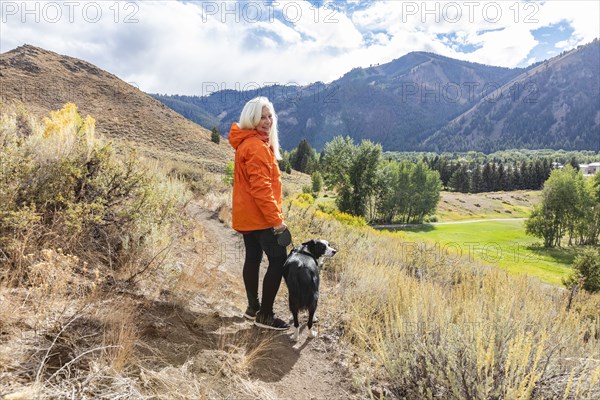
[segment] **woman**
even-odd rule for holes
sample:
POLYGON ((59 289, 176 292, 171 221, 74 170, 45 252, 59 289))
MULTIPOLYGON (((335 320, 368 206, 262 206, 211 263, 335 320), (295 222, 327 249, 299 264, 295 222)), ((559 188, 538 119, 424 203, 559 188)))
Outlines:
POLYGON ((282 212, 282 190, 280 172, 277 161, 281 157, 278 138, 277 119, 272 103, 266 97, 257 97, 247 102, 242 111, 239 123, 233 123, 229 136, 229 142, 235 150, 235 158, 232 212, 232 227, 243 235, 246 253, 243 269, 243 276, 248 302, 248 306, 244 316, 249 319, 254 319, 257 326, 277 330, 287 330, 289 325, 274 315, 273 304, 281 282, 284 264, 287 256, 286 248, 278 244, 275 234, 287 229, 282 212), (263 282, 262 302, 258 301, 259 268, 263 253, 266 253, 269 263, 263 282))

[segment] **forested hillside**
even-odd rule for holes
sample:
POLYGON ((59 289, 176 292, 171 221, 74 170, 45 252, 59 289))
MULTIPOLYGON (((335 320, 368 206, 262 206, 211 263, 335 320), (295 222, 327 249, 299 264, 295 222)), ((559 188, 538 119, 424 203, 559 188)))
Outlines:
POLYGON ((290 149, 306 138, 318 151, 336 135, 347 135, 356 140, 368 139, 381 144, 385 151, 477 151, 488 152, 518 148, 537 149, 600 150, 600 41, 596 41, 524 69, 507 69, 460 61, 430 53, 413 52, 386 64, 354 69, 331 83, 316 82, 306 86, 280 85, 259 88, 249 83, 245 86, 254 90, 225 90, 191 96, 153 96, 188 118, 209 128, 216 126, 226 136, 231 122, 236 120, 245 102, 258 95, 270 97, 279 113, 283 148, 290 149))
POLYGON ((489 152, 510 148, 528 148, 533 149, 548 148, 574 150, 600 150, 600 41, 596 41, 533 66, 513 80, 497 90, 471 110, 457 118, 425 141, 423 148, 434 151, 441 150, 467 151, 473 149, 489 152))
POLYGON ((397 150, 418 149, 422 141, 453 118, 475 105, 489 90, 502 85, 519 74, 523 70, 494 67, 456 60, 430 53, 414 52, 386 64, 363 68, 355 68, 336 81, 330 83, 316 82, 306 86, 276 85, 248 91, 224 90, 200 96, 174 96, 152 95, 157 99, 188 118, 207 127, 218 126, 221 132, 226 135, 232 122, 237 120, 245 102, 258 95, 267 96, 273 101, 279 116, 282 146, 286 149, 294 148, 303 137, 319 150, 336 135, 348 135, 356 140, 368 139, 382 144, 385 150, 397 150))

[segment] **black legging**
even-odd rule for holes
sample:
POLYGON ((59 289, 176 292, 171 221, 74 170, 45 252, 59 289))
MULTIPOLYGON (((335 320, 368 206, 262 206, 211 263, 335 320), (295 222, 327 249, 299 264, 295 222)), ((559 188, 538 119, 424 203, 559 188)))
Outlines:
POLYGON ((263 256, 263 252, 266 253, 269 263, 266 273, 263 280, 263 287, 262 300, 260 307, 261 314, 269 314, 273 312, 273 304, 280 285, 283 273, 283 265, 287 257, 286 248, 277 243, 276 238, 271 229, 265 229, 251 232, 243 235, 246 253, 243 269, 243 278, 250 307, 258 307, 258 292, 260 264, 263 256))

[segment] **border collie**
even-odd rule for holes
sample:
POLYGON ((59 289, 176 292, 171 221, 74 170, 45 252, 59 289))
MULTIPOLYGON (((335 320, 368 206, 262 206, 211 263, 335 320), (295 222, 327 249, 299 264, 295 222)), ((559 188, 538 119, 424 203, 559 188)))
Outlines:
POLYGON ((317 306, 319 295, 319 270, 323 263, 322 257, 331 257, 335 255, 337 251, 331 247, 326 240, 312 240, 303 243, 293 250, 288 257, 284 265, 284 278, 288 288, 289 296, 289 308, 292 313, 295 330, 291 340, 298 341, 299 330, 298 311, 306 309, 309 313, 309 317, 307 325, 311 332, 311 337, 316 337, 317 331, 312 329, 314 316, 317 306))

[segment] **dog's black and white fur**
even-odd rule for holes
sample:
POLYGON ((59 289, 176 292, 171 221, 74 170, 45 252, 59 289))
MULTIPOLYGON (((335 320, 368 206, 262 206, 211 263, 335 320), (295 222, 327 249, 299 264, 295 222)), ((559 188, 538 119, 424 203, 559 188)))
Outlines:
POLYGON ((335 248, 330 247, 326 240, 310 240, 295 248, 288 257, 284 265, 284 278, 288 288, 289 296, 289 307, 292 312, 295 330, 291 340, 298 341, 299 330, 298 311, 306 309, 309 313, 309 317, 307 325, 311 333, 312 337, 316 337, 317 331, 312 329, 313 325, 313 320, 317 306, 319 297, 319 285, 320 281, 319 274, 320 268, 323 263, 322 257, 332 257, 336 252, 335 248))

